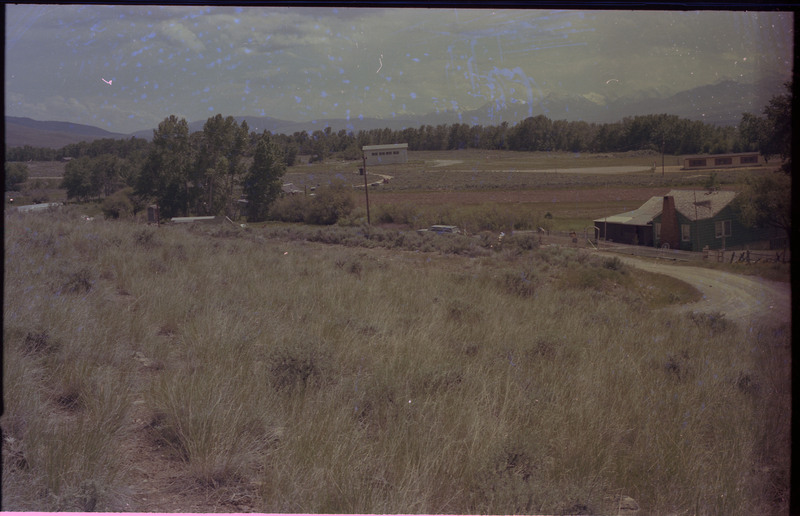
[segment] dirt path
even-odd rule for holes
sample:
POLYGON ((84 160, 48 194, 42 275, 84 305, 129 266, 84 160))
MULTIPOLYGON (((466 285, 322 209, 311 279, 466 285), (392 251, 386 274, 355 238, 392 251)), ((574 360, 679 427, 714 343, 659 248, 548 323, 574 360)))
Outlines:
POLYGON ((695 287, 703 294, 703 298, 698 302, 677 307, 682 310, 693 310, 701 312, 723 312, 727 319, 743 323, 746 327, 759 320, 771 324, 791 323, 791 287, 789 283, 769 281, 759 277, 739 275, 700 267, 674 265, 613 254, 625 263, 640 269, 667 275, 683 281, 695 287))

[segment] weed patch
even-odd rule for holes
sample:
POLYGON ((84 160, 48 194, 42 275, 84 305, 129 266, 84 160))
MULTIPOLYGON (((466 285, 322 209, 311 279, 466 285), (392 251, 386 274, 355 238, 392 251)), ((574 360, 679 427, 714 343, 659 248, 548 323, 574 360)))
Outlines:
POLYGON ((720 312, 699 312, 693 311, 687 313, 687 318, 699 328, 707 330, 713 335, 722 333, 729 329, 730 325, 729 321, 725 318, 725 314, 720 312))

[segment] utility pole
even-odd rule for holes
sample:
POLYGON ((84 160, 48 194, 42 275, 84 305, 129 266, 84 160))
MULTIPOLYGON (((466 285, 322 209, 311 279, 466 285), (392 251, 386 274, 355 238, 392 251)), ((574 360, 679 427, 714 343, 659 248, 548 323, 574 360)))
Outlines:
POLYGON ((367 174, 366 163, 366 158, 365 154, 362 154, 363 166, 364 181, 365 191, 366 205, 367 217, 367 221, 368 225, 371 225, 370 218, 370 212, 368 190, 367 174))

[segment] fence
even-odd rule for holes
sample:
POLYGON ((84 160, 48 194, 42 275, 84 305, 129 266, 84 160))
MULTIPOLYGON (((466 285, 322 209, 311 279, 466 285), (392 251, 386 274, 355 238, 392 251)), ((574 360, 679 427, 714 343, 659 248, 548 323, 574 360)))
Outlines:
POLYGON ((549 231, 521 231, 514 234, 527 233, 538 235, 540 246, 551 245, 616 252, 629 255, 677 261, 711 261, 723 263, 733 263, 786 262, 790 261, 790 253, 789 249, 775 250, 711 250, 707 249, 701 252, 684 251, 675 249, 659 248, 644 246, 620 244, 596 239, 592 231, 585 232, 549 231))

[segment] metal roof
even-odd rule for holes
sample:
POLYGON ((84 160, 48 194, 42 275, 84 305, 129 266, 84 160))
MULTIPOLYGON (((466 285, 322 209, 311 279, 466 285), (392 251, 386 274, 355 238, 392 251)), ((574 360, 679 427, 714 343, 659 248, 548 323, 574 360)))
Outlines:
POLYGON ((372 145, 367 145, 362 147, 362 151, 373 150, 397 149, 407 148, 408 144, 406 143, 402 143, 398 144, 394 144, 372 145))
POLYGON ((732 191, 682 190, 672 190, 663 196, 653 196, 641 206, 635 210, 602 218, 595 219, 595 222, 603 222, 642 226, 652 222, 652 220, 661 214, 663 207, 663 198, 668 195, 674 198, 676 211, 691 221, 700 220, 711 218, 717 214, 726 206, 732 202, 737 193, 732 191))
POLYGON ((711 218, 718 214, 721 210, 731 203, 738 192, 719 190, 710 192, 706 190, 673 190, 666 194, 674 197, 676 210, 690 220, 701 220, 711 218))

